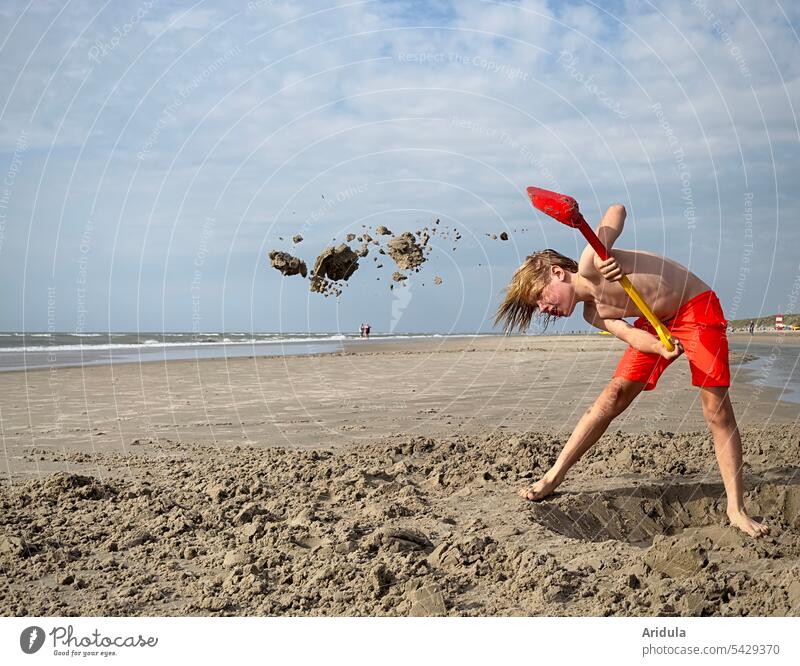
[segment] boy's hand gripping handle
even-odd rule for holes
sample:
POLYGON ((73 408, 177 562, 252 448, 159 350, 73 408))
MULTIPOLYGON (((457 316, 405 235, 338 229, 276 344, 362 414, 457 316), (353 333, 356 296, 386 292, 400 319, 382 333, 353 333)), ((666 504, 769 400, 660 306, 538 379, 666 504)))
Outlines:
MULTIPOLYGON (((578 205, 575 199, 569 196, 533 187, 528 187, 527 192, 533 206, 562 223, 579 230, 595 251, 601 260, 607 260, 609 256, 605 247, 580 213, 578 205)), ((645 317, 653 327, 662 343, 669 352, 674 351, 674 346, 671 334, 667 328, 656 316, 642 298, 627 276, 623 275, 620 280, 620 284, 645 317)))

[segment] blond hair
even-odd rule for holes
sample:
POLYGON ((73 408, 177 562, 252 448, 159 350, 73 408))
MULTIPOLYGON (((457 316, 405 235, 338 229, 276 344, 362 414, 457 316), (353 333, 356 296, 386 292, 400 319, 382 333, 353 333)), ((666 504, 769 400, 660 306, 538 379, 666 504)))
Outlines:
MULTIPOLYGON (((551 249, 546 249, 528 256, 525 261, 515 272, 506 290, 504 299, 497 311, 494 324, 502 323, 504 332, 509 335, 517 327, 522 333, 527 330, 537 309, 537 302, 543 290, 551 280, 551 266, 558 266, 572 273, 578 273, 578 262, 551 249)), ((544 314, 541 324, 545 329, 552 317, 544 314)))

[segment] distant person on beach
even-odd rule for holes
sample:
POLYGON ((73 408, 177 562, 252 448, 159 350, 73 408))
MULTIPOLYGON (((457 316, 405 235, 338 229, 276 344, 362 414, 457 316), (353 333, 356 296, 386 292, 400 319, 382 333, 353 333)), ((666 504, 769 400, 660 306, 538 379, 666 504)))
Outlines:
POLYGON ((754 334, 755 322, 754 320, 751 320, 748 328, 750 334, 752 335, 754 334))
POLYGON ((369 338, 371 329, 371 325, 368 323, 366 324, 365 325, 365 336, 368 340, 369 338))
POLYGON ((538 501, 550 495, 563 481, 569 470, 643 390, 652 390, 665 369, 685 351, 691 371, 692 384, 699 387, 703 413, 714 440, 716 456, 727 496, 727 514, 731 524, 755 538, 768 533, 767 527, 749 517, 744 506, 742 472, 742 443, 729 395, 730 375, 726 332, 727 324, 718 297, 708 285, 681 264, 648 251, 610 250, 623 229, 626 211, 623 205, 612 205, 605 213, 597 229, 597 235, 609 251, 609 259, 603 262, 588 245, 577 262, 550 249, 531 254, 514 274, 496 316, 495 324, 502 323, 507 334, 516 329, 527 330, 534 314, 541 317, 544 329, 552 318, 571 316, 578 302, 584 303, 583 315, 587 322, 614 335, 629 344, 611 380, 594 403, 582 416, 553 466, 538 482, 519 491, 524 499, 538 501), (623 275, 627 275, 654 312, 670 329, 675 347, 671 353, 663 346, 649 322, 641 316, 631 325, 624 319, 641 314, 618 282, 623 275))
POLYGON ((362 323, 360 327, 360 337, 362 338, 366 337, 366 324, 364 323, 362 323))

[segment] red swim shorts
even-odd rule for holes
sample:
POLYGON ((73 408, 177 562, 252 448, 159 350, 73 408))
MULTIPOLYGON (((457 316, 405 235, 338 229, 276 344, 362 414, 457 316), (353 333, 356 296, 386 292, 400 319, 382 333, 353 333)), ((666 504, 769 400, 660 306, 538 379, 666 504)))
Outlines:
MULTIPOLYGON (((682 343, 690 366, 693 385, 729 387, 730 375, 727 337, 726 333, 727 325, 719 300, 713 290, 708 290, 687 301, 670 320, 664 322, 674 337, 682 343)), ((668 360, 657 354, 644 353, 629 346, 617 366, 614 377, 625 378, 633 381, 646 383, 645 390, 653 390, 659 378, 672 361, 668 360)), ((634 322, 634 326, 655 335, 655 330, 643 316, 634 322)))

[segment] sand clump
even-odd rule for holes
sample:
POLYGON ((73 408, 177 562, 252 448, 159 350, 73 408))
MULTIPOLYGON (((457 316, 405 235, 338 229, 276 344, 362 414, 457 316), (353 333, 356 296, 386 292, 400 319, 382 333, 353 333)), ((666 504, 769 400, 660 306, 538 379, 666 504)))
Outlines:
MULTIPOLYGON (((388 227, 381 225, 375 226, 374 233, 379 237, 392 236, 382 248, 380 240, 375 238, 367 231, 346 234, 346 243, 336 246, 326 247, 317 258, 311 274, 311 291, 329 295, 342 295, 342 285, 358 267, 357 259, 367 257, 372 245, 376 246, 378 254, 389 255, 400 270, 419 272, 431 251, 430 240, 435 237, 457 243, 462 235, 456 230, 441 224, 438 218, 430 228, 426 226, 413 232, 408 231, 395 235, 388 227), (360 245, 354 250, 346 244, 355 241, 360 245)), ((286 276, 301 273, 305 278, 307 271, 304 261, 285 252, 274 250, 269 253, 272 266, 286 276)), ((304 240, 300 234, 295 234, 291 239, 296 245, 304 240)), ((384 267, 374 256, 376 270, 384 267)), ((396 271, 391 280, 398 281, 406 278, 398 278, 396 271)), ((437 277, 434 284, 441 284, 441 278, 437 277)))
POLYGON ((298 274, 305 278, 307 274, 307 268, 304 261, 285 252, 274 250, 268 253, 271 265, 285 276, 290 276, 298 274))
POLYGON ((348 280, 358 268, 358 256, 347 244, 343 243, 335 247, 331 246, 324 249, 317 258, 311 276, 310 291, 326 294, 330 292, 340 294, 341 290, 335 283, 348 280))
POLYGON ((399 268, 404 270, 417 269, 424 263, 425 259, 423 247, 418 244, 417 240, 413 234, 408 231, 393 238, 387 242, 387 252, 399 268))
POLYGON ((797 615, 800 611, 800 477, 796 463, 797 426, 748 431, 745 458, 748 507, 772 526, 774 535, 756 542, 726 525, 724 489, 712 477, 705 433, 608 434, 578 466, 558 492, 540 504, 518 500, 516 488, 537 478, 557 457, 565 436, 552 432, 450 434, 434 437, 398 435, 337 450, 301 450, 256 446, 223 448, 161 439, 159 446, 137 446, 134 454, 98 453, 89 468, 117 471, 101 479, 97 472, 61 473, 0 488, 0 561, 7 583, 0 588, 0 609, 4 615, 602 615, 797 615), (598 462, 615 460, 626 448, 635 468, 647 468, 644 474, 598 462), (761 447, 768 452, 768 466, 757 466, 753 456, 761 447), (679 458, 685 463, 681 472, 669 472, 679 458))

